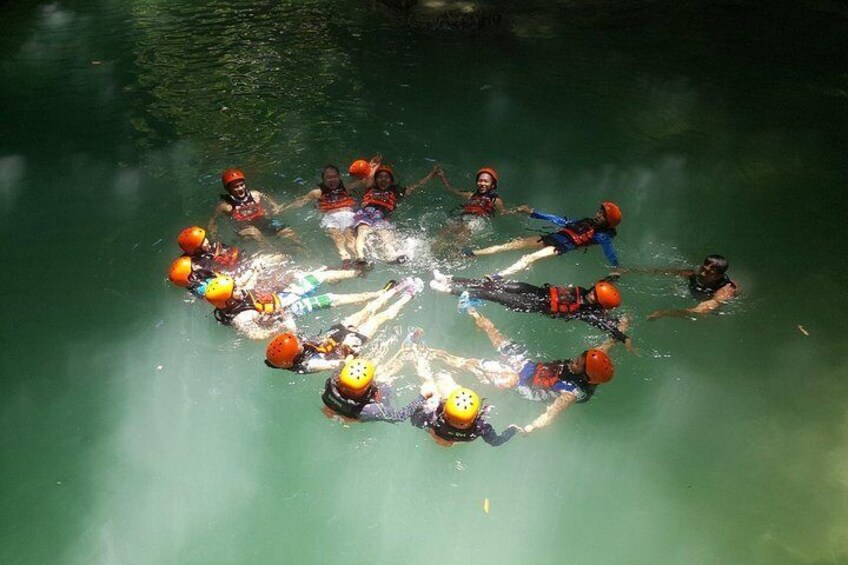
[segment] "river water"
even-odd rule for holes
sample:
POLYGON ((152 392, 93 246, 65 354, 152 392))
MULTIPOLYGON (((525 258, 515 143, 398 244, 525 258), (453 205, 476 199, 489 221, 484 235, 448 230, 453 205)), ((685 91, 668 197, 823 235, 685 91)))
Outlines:
MULTIPOLYGON (((517 14, 500 30, 475 34, 417 29, 371 3, 335 1, 69 1, 0 4, 0 226, 6 319, 2 327, 2 430, 0 562, 5 563, 759 563, 848 563, 848 388, 845 233, 848 111, 848 24, 840 14, 735 3, 646 5, 606 16, 603 6, 564 19, 565 9, 517 14), (439 161, 456 184, 470 187, 477 167, 496 166, 506 202, 580 217, 610 197, 625 211, 616 246, 624 266, 689 266, 711 253, 726 254, 743 293, 735 303, 706 319, 645 321, 650 311, 693 304, 677 281, 657 276, 625 276, 620 281, 638 355, 614 348, 617 374, 589 403, 569 409, 554 425, 494 449, 480 442, 444 449, 409 424, 345 426, 326 419, 319 408, 324 376, 293 376, 264 368, 264 343, 242 341, 164 279, 180 228, 206 220, 220 192, 218 174, 229 165, 244 168, 251 183, 285 202, 307 191, 326 162, 341 164, 379 152, 411 183, 439 161)), ((428 344, 477 358, 495 354, 452 298, 426 290, 382 337, 390 342, 421 325, 428 344)), ((486 306, 481 311, 543 359, 570 355, 600 339, 592 328, 486 306)), ((412 244, 438 231, 457 201, 433 183, 405 202, 397 217, 412 244)), ((522 281, 588 284, 607 273, 600 251, 538 262, 522 281)), ((304 267, 338 262, 309 207, 285 215, 310 248, 295 258, 304 267)), ((476 384, 491 405, 494 427, 530 423, 544 405, 476 384)), ((437 263, 424 253, 405 267, 380 265, 365 278, 339 284, 342 292, 379 288, 387 278, 426 273, 437 263)), ((513 253, 439 264, 443 270, 477 276, 504 267, 519 257, 513 253)), ((545 227, 529 220, 505 216, 479 243, 498 242, 545 227)), ((325 328, 352 308, 327 311, 303 323, 307 333, 325 328)), ((407 368, 400 396, 411 398, 416 376, 407 368)))

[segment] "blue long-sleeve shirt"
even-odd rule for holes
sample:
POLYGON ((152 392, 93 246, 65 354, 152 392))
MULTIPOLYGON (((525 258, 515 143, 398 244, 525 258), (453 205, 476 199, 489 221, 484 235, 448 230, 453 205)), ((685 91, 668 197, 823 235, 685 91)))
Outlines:
MULTIPOLYGON (((619 265, 616 252, 612 244, 612 237, 609 233, 602 231, 597 231, 592 235, 592 240, 596 243, 600 245, 610 265, 615 266, 619 265)), ((545 220, 561 227, 567 227, 579 221, 580 220, 574 220, 564 216, 560 216, 539 212, 534 210, 530 216, 532 218, 545 220)), ((570 242, 563 242, 568 246, 570 251, 577 247, 570 242)))

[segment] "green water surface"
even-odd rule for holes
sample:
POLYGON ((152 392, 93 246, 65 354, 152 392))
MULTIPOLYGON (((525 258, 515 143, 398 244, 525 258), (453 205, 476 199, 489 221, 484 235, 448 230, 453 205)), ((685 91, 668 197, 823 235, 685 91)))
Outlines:
MULTIPOLYGON (((474 34, 416 29, 370 2, 355 0, 248 2, 62 0, 0 3, 0 260, 4 306, 0 363, 0 563, 848 563, 848 342, 845 235, 848 128, 848 22, 837 8, 725 3, 590 4, 570 17, 567 2, 514 12, 501 29, 474 34), (621 284, 639 356, 616 347, 617 376, 587 404, 571 408, 552 426, 494 449, 480 442, 445 449, 408 424, 344 426, 326 419, 319 408, 324 375, 296 376, 264 368, 264 344, 240 340, 164 279, 180 228, 206 221, 220 191, 218 175, 228 165, 244 168, 251 183, 284 201, 305 193, 327 161, 342 165, 380 151, 405 181, 411 183, 439 161, 457 184, 471 187, 473 171, 486 164, 498 168, 505 201, 572 216, 590 215, 604 197, 620 203, 625 216, 615 244, 624 265, 685 267, 714 252, 726 255, 744 292, 736 303, 705 319, 645 321, 651 310, 692 305, 679 283, 654 276, 624 277, 621 284)), ((421 325, 429 344, 475 358, 495 353, 451 298, 426 290, 383 335, 387 340, 421 325)), ((592 328, 487 306, 482 311, 541 358, 562 358, 600 341, 592 328)), ((437 232, 457 201, 433 184, 405 202, 397 217, 409 238, 437 232)), ((522 280, 586 285, 609 272, 597 249, 539 263, 522 280)), ((285 216, 310 246, 297 261, 308 268, 338 261, 313 212, 307 207, 285 216)), ((482 385, 496 428, 531 422, 544 406, 482 385)), ((368 277, 339 285, 346 292, 378 288, 387 278, 427 273, 435 264, 426 256, 405 267, 378 266, 368 277)), ((514 253, 440 265, 447 271, 477 276, 504 267, 519 257, 514 253)), ((499 242, 545 226, 538 222, 506 216, 480 242, 499 242)), ((304 321, 303 331, 315 333, 352 309, 338 309, 304 321)))

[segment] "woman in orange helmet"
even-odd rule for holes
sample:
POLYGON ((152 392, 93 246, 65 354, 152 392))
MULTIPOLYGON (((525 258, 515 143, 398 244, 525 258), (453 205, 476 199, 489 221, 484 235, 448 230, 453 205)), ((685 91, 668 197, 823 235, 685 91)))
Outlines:
POLYGON ((473 299, 490 301, 498 303, 513 311, 538 313, 565 320, 579 319, 607 333, 614 339, 632 347, 631 340, 620 328, 622 321, 611 316, 608 311, 618 307, 621 303, 621 295, 615 285, 605 279, 588 288, 576 286, 557 286, 549 284, 538 286, 522 282, 503 280, 457 278, 434 271, 434 279, 429 283, 432 289, 459 295, 464 304, 473 299))
POLYGON ((491 225, 490 220, 496 213, 500 215, 513 213, 518 210, 507 210, 501 197, 497 191, 499 183, 498 173, 494 168, 486 167, 480 168, 475 175, 476 191, 462 191, 455 188, 449 182, 443 169, 437 165, 436 174, 442 182, 447 191, 461 197, 465 200, 459 210, 458 217, 449 220, 448 225, 439 235, 434 247, 438 250, 442 250, 448 247, 459 249, 467 243, 471 235, 481 233, 491 225))
POLYGON ((511 266, 490 276, 490 278, 502 278, 527 268, 536 261, 557 255, 561 255, 579 248, 597 244, 601 246, 610 265, 618 266, 618 259, 611 241, 616 235, 615 228, 620 224, 622 217, 620 208, 613 202, 603 201, 593 217, 576 220, 544 213, 538 212, 527 206, 519 206, 516 211, 528 214, 533 218, 546 220, 561 227, 558 231, 546 234, 541 237, 532 237, 517 239, 507 243, 476 250, 467 250, 466 254, 472 256, 488 255, 513 250, 532 248, 537 248, 537 251, 524 256, 511 266))
POLYGON ((262 242, 266 236, 273 235, 287 238, 298 244, 298 239, 294 231, 279 220, 268 217, 279 214, 282 207, 263 192, 247 189, 245 175, 241 170, 232 168, 226 170, 222 175, 222 183, 227 194, 220 195, 220 201, 213 211, 206 229, 209 235, 214 237, 217 230, 217 218, 223 214, 235 220, 237 232, 240 236, 250 238, 262 242))
POLYGON ((355 258, 358 264, 368 264, 365 247, 370 234, 374 232, 379 237, 382 249, 387 250, 391 261, 399 261, 406 259, 396 251, 399 243, 388 219, 403 198, 412 194, 415 190, 429 182, 435 174, 435 167, 422 179, 408 186, 401 186, 396 182, 393 167, 381 163, 372 172, 367 182, 366 189, 361 202, 361 208, 355 215, 353 222, 356 236, 355 241, 355 258))

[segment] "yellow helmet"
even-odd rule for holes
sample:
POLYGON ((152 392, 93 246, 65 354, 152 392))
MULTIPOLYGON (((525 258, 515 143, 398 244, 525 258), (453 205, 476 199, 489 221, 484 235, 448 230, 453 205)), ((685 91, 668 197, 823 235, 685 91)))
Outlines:
POLYGON ((481 405, 480 397, 473 391, 467 388, 460 387, 450 394, 445 404, 444 411, 445 420, 452 426, 459 429, 465 429, 471 426, 477 418, 481 405))
POLYGON ((234 279, 228 276, 218 276, 207 285, 204 295, 205 299, 217 308, 225 308, 229 299, 233 296, 235 284, 234 279))
POLYGON ((375 371, 375 367, 371 361, 363 359, 353 359, 346 362, 339 375, 338 380, 338 387, 340 391, 347 396, 360 397, 367 391, 372 382, 375 371))

